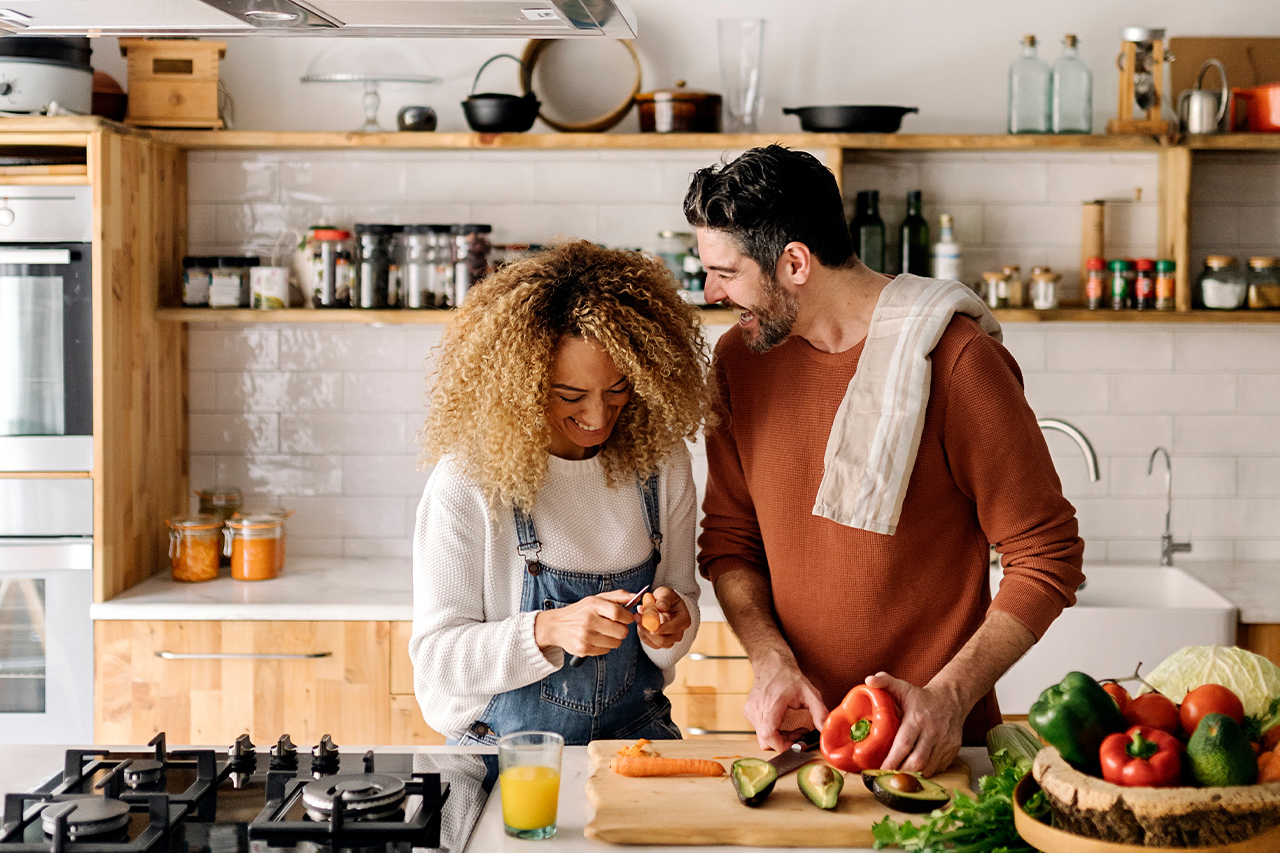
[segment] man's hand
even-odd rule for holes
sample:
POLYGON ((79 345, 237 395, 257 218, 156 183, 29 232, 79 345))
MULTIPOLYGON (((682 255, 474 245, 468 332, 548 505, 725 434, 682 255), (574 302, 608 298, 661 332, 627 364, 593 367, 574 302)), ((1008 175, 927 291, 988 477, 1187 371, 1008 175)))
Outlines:
POLYGON ((650 632, 640 624, 638 628, 640 639, 647 645, 656 649, 670 648, 679 642, 691 624, 691 616, 684 601, 679 594, 669 587, 657 587, 653 593, 660 619, 660 624, 656 631, 650 632))
POLYGON ((623 607, 634 595, 626 590, 614 590, 584 598, 573 604, 558 609, 541 611, 534 617, 534 639, 542 650, 558 646, 571 655, 592 656, 605 654, 619 647, 627 635, 630 626, 635 620, 631 612, 623 607))
POLYGON ((818 692, 795 664, 794 659, 786 661, 775 655, 770 655, 753 662, 754 680, 743 713, 755 729, 760 748, 784 751, 808 729, 782 730, 784 719, 791 710, 807 712, 812 721, 813 728, 821 729, 827 715, 827 710, 818 692))
POLYGON ((865 678, 866 685, 888 691, 902 710, 902 723, 883 765, 887 768, 922 772, 926 776, 931 776, 948 768, 958 754, 962 741, 963 725, 969 709, 964 707, 960 698, 937 686, 921 688, 883 672, 865 678))

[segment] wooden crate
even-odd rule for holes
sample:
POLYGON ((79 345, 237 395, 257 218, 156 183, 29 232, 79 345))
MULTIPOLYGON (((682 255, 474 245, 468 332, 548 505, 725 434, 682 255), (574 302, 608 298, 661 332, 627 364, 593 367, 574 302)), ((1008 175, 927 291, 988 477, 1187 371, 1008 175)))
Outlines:
POLYGON ((124 123, 131 126, 206 129, 220 129, 224 126, 218 111, 219 59, 225 55, 226 42, 183 39, 157 39, 123 38, 119 40, 121 53, 127 58, 128 110, 124 123))

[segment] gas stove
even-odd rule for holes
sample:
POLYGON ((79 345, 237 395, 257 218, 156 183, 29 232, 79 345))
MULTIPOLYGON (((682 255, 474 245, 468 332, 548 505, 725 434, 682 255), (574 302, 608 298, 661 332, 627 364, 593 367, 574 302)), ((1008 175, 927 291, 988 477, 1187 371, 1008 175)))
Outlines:
POLYGON ((63 769, 31 793, 5 794, 0 853, 305 853, 404 853, 425 848, 462 853, 492 787, 496 757, 476 754, 343 752, 327 735, 305 754, 285 734, 263 756, 245 734, 226 750, 202 749, 168 750, 163 732, 150 741, 148 751, 114 751, 92 748, 67 750, 63 769))

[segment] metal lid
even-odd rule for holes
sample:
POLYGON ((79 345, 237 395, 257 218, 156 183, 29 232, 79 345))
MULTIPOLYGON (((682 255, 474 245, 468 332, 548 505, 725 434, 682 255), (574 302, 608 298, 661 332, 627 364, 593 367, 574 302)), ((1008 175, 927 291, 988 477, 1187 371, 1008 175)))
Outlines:
POLYGON ((383 224, 379 223, 371 224, 356 223, 353 228, 357 234, 368 234, 386 236, 400 233, 404 230, 404 226, 393 224, 383 224))
POLYGON ((202 514, 191 516, 179 517, 165 520, 168 526, 176 530, 192 531, 203 530, 215 530, 223 526, 222 520, 215 516, 202 514))
POLYGON ((262 513, 242 516, 238 515, 228 519, 225 523, 227 527, 237 531, 246 530, 266 530, 283 527, 284 517, 262 513))
POLYGON ((1104 258, 1096 256, 1086 259, 1086 270, 1099 271, 1106 269, 1106 262, 1104 258))
POLYGON ((1155 266, 1157 272, 1164 273, 1173 272, 1176 268, 1176 262, 1171 259, 1157 259, 1155 266))
POLYGON ((1205 266, 1215 269, 1220 269, 1233 266, 1237 263, 1236 257, 1224 255, 1208 255, 1205 259, 1205 266))
POLYGON ((1157 39, 1164 39, 1165 30, 1162 28, 1153 28, 1138 26, 1126 26, 1121 29, 1120 37, 1123 42, 1147 43, 1157 39))
POLYGON ((228 488, 219 490, 214 489, 206 490, 197 489, 194 493, 203 501, 209 501, 216 505, 222 505, 233 502, 240 502, 243 498, 243 494, 238 488, 228 488))
POLYGON ((211 262, 209 266, 216 266, 222 268, 234 268, 255 267, 260 265, 260 260, 258 257, 244 256, 215 256, 206 259, 211 262))
POLYGON ((1124 271, 1133 269, 1133 262, 1127 259, 1114 259, 1108 262, 1109 269, 1113 271, 1124 271))
POLYGON ((1135 268, 1139 271, 1150 271, 1155 269, 1155 263, 1154 259, 1146 258, 1140 258, 1135 260, 1135 268))
POLYGON ((69 38, 8 36, 0 39, 0 57, 10 61, 31 62, 65 66, 91 71, 90 57, 92 52, 88 38, 69 38))
POLYGON ((677 80, 674 88, 656 90, 649 92, 637 94, 634 99, 638 102, 666 102, 681 101, 719 103, 721 99, 721 94, 687 88, 686 80, 677 80))
POLYGON ((450 232, 454 234, 483 233, 492 233, 492 225, 488 224, 464 223, 460 223, 450 226, 450 232))

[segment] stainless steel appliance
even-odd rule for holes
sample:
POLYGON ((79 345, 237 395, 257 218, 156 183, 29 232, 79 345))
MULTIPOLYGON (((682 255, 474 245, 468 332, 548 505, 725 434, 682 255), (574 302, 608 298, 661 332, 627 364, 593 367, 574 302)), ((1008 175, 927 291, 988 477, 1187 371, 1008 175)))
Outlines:
POLYGON ((92 404, 91 191, 89 187, 0 186, 0 471, 90 471, 93 467, 92 404))
POLYGON ((327 736, 306 755, 285 734, 262 756, 245 735, 229 748, 168 750, 162 733, 145 748, 121 751, 88 748, 67 750, 62 771, 31 792, 5 795, 5 824, 0 830, 0 853, 41 853, 59 850, 104 853, 246 853, 265 850, 308 852, 358 849, 364 853, 408 853, 417 847, 463 852, 492 786, 497 770, 495 755, 391 751, 343 752, 327 736))

